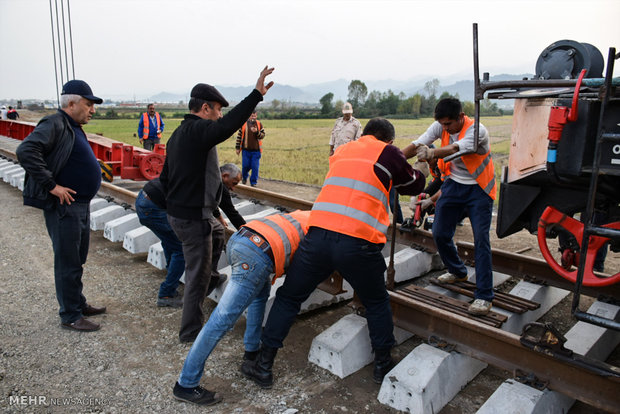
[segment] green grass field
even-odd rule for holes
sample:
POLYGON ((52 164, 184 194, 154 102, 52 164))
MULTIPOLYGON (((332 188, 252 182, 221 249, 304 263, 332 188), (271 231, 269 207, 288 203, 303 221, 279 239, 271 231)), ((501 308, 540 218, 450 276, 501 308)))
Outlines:
MULTIPOLYGON (((263 144, 263 153, 260 166, 260 177, 316 185, 322 185, 328 167, 329 138, 335 119, 320 119, 318 120, 270 120, 262 121, 267 132, 263 144)), ((137 131, 138 120, 104 120, 98 119, 92 121, 83 128, 90 133, 99 133, 104 136, 133 145, 139 146, 138 138, 133 136, 137 131)), ((512 120, 511 116, 483 118, 481 121, 491 133, 493 153, 499 155, 507 155, 508 151, 512 120)), ((396 130, 395 146, 403 148, 426 130, 433 120, 429 118, 412 120, 391 120, 396 130)), ((221 163, 231 162, 241 166, 241 156, 237 156, 234 149, 236 134, 217 147, 221 163)), ((167 141, 174 130, 180 124, 181 119, 166 118, 163 142, 167 141)), ((496 172, 498 176, 501 169, 496 161, 496 172)), ((361 118, 360 122, 365 126, 366 120, 361 118)))

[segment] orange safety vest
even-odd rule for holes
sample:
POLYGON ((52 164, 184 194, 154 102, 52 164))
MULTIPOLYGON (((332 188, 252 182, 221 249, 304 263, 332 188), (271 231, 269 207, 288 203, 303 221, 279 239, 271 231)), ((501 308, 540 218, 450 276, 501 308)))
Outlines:
MULTIPOLYGON (((147 140, 149 136, 150 124, 148 113, 144 112, 146 113, 143 113, 143 140, 147 140)), ((155 114, 155 118, 157 123, 157 130, 161 130, 161 120, 160 115, 157 111, 155 114)), ((161 133, 157 133, 157 137, 161 139, 161 133)))
MULTIPOLYGON (((483 190, 495 201, 496 195, 496 186, 493 161, 491 156, 490 147, 488 152, 482 155, 476 154, 468 154, 460 157, 469 172, 483 190)), ((459 134, 458 141, 463 138, 467 130, 474 124, 474 120, 464 115, 464 124, 459 134)), ((442 173, 443 178, 450 175, 450 162, 445 163, 443 159, 438 159, 438 166, 442 173)), ((441 142, 442 148, 450 144, 450 135, 445 129, 442 133, 441 142)))
MULTIPOLYGON (((240 145, 240 148, 244 149, 243 148, 246 136, 246 131, 247 123, 248 122, 244 123, 241 129, 242 133, 242 137, 240 145)), ((262 139, 258 139, 259 147, 260 152, 262 153, 262 139)), ((259 133, 262 128, 260 121, 256 120, 257 125, 259 133)))
POLYGON ((271 248, 274 260, 275 276, 272 281, 272 285, 277 278, 283 275, 288 267, 293 256, 301 240, 308 231, 308 220, 310 215, 310 211, 305 211, 297 210, 290 213, 276 214, 249 222, 245 226, 255 231, 265 238, 271 248))
MULTIPOLYGON (((314 226, 366 240, 373 243, 385 243, 387 230, 389 226, 389 189, 386 189, 374 172, 374 166, 384 169, 377 161, 387 144, 369 135, 365 135, 340 147, 329 159, 330 167, 322 188, 313 206, 308 226, 314 226)), ((390 189, 392 184, 390 180, 390 189)))

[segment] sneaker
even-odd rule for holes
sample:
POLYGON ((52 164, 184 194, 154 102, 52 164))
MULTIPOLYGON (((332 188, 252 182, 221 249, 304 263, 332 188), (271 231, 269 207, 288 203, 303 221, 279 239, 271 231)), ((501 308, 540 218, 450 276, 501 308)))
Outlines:
POLYGON ((172 297, 161 297, 157 299, 157 306, 160 307, 164 307, 181 308, 183 305, 183 298, 179 296, 176 296, 172 297))
POLYGON ((475 299, 473 303, 469 306, 468 311, 469 314, 481 316, 488 314, 492 306, 491 302, 485 300, 479 299, 475 299))
POLYGON ((245 184, 247 183, 247 179, 242 179, 242 184, 246 185, 245 184))
POLYGON ((468 276, 460 277, 450 273, 446 273, 446 274, 439 276, 437 279, 439 283, 450 284, 458 282, 464 282, 468 280, 468 276))
POLYGON ((215 404, 221 401, 223 399, 216 393, 208 390, 199 386, 192 388, 181 387, 177 381, 173 389, 173 394, 174 398, 180 401, 189 402, 194 404, 207 406, 215 404))

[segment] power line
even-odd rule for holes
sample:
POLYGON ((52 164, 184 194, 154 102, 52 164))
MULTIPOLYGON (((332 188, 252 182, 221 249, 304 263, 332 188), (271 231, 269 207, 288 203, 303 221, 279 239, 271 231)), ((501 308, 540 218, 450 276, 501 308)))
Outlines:
POLYGON ((54 7, 52 7, 52 0, 49 0, 52 44, 53 50, 55 79, 58 107, 60 107, 59 91, 66 81, 75 78, 74 58, 70 10, 70 5, 69 0, 60 0, 60 14, 59 16, 58 0, 54 0, 54 7), (69 33, 69 46, 67 43, 67 30, 69 33), (60 32, 62 28, 62 43, 60 32), (65 8, 64 1, 66 1, 66 11, 65 8), (70 50, 70 59, 69 56, 69 48, 70 50), (71 72, 68 68, 71 67, 71 72))

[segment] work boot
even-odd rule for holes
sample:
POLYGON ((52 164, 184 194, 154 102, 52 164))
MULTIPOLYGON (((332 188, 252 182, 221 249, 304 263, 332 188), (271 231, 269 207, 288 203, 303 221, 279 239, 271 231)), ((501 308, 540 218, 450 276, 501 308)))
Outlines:
POLYGON ((253 380, 258 385, 262 388, 268 389, 272 387, 273 383, 272 367, 278 349, 264 346, 263 345, 258 355, 254 361, 249 360, 245 360, 242 365, 241 368, 242 373, 249 379, 253 380))
POLYGON ((395 365, 395 364, 391 357, 391 348, 386 348, 384 349, 379 349, 375 350, 375 356, 373 374, 373 379, 375 383, 380 384, 382 383, 385 376, 395 365))
POLYGON ((255 361, 259 353, 258 349, 257 351, 244 351, 243 360, 244 361, 255 361))

